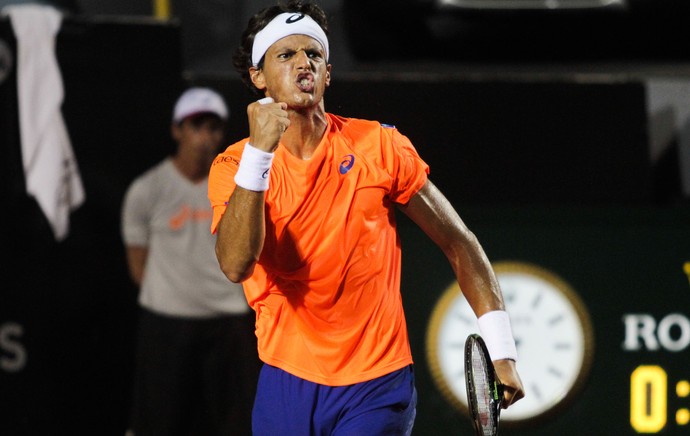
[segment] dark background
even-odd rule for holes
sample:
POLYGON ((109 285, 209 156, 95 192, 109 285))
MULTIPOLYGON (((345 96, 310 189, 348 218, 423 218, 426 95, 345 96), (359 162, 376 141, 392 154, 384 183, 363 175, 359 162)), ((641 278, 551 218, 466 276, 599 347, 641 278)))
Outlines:
MULTIPOLYGON (((332 14, 333 82, 326 99, 326 110, 348 116, 371 118, 395 125, 411 139, 432 169, 431 176, 479 237, 492 261, 517 260, 538 264, 564 277, 582 297, 593 319, 597 346, 591 377, 575 403, 548 420, 529 428, 505 429, 504 434, 635 434, 629 423, 629 377, 640 364, 663 364, 669 373, 669 423, 662 434, 682 434, 688 428, 674 424, 675 409, 690 408, 690 399, 675 398, 672 382, 688 378, 688 351, 624 352, 622 315, 647 312, 658 320, 673 312, 690 317, 689 284, 682 265, 690 259, 690 221, 683 181, 688 172, 682 161, 689 56, 682 10, 649 21, 635 18, 642 36, 621 32, 622 24, 586 26, 591 17, 566 19, 578 33, 556 34, 553 23, 534 28, 536 17, 461 17, 474 23, 462 32, 430 15, 425 20, 433 31, 409 32, 420 27, 401 3, 395 12, 406 31, 419 37, 404 44, 389 20, 377 22, 386 32, 353 18, 352 8, 369 21, 378 13, 364 2, 326 1, 323 6, 332 14), (617 35, 618 45, 598 47, 589 30, 599 35, 617 35), (516 28, 529 31, 530 44, 517 44, 516 28), (583 433, 583 421, 593 429, 583 433)), ((170 152, 169 122, 175 98, 186 85, 213 85, 227 98, 231 111, 229 143, 246 136, 245 106, 253 99, 228 66, 228 53, 247 17, 261 2, 225 2, 173 3, 173 20, 151 20, 152 8, 140 2, 81 2, 79 13, 66 18, 55 47, 67 92, 63 110, 86 191, 86 202, 72 214, 69 238, 57 243, 35 201, 25 194, 17 122, 16 73, 12 67, 0 87, 0 197, 3 203, 1 249, 5 261, 0 292, 0 435, 124 434, 129 397, 136 291, 127 276, 119 225, 121 201, 129 181, 170 152)), ((403 294, 417 370, 420 398, 415 435, 470 434, 468 420, 442 397, 427 371, 424 338, 433 306, 453 276, 441 252, 401 215, 400 222, 404 253, 403 294)), ((0 39, 15 48, 9 21, 0 18, 0 39)))

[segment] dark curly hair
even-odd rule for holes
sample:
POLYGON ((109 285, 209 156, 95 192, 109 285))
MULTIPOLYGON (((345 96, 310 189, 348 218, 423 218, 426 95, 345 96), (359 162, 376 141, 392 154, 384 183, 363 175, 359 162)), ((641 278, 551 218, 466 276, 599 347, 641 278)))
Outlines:
MULTIPOLYGON (((242 80, 258 97, 263 93, 252 84, 249 74, 249 68, 253 66, 251 58, 254 39, 256 34, 260 31, 274 18, 281 13, 290 12, 296 12, 305 14, 309 16, 320 25, 320 26, 328 36, 328 20, 325 11, 318 5, 300 0, 288 0, 287 3, 280 3, 263 9, 253 16, 249 21, 247 27, 243 33, 241 39, 241 43, 236 49, 232 58, 234 67, 239 73, 242 80)), ((262 58, 258 65, 259 69, 263 67, 264 59, 262 58)))

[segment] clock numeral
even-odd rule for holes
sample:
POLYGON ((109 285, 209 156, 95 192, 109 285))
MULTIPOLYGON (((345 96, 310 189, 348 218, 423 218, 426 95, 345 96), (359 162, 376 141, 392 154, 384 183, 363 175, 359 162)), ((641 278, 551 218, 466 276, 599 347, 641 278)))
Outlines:
POLYGON ((464 344, 459 342, 449 342, 448 344, 449 348, 460 350, 464 350, 464 344))
POLYGON ((531 395, 534 395, 537 400, 537 401, 541 402, 543 398, 543 396, 539 387, 537 384, 532 384, 531 387, 530 391, 529 391, 531 395))
POLYGON ((462 313, 455 313, 454 315, 456 319, 460 320, 461 321, 467 326, 472 326, 476 325, 476 319, 471 318, 462 313))
POLYGON ((563 314, 560 314, 556 316, 549 319, 548 323, 550 326, 554 326, 564 320, 564 318, 563 314))
POLYGON ((556 368, 554 367, 549 367, 548 369, 548 373, 560 379, 564 378, 563 377, 563 373, 556 368))
POLYGON ((544 295, 540 292, 535 298, 532 303, 532 308, 535 309, 538 307, 542 299, 542 295, 544 295))

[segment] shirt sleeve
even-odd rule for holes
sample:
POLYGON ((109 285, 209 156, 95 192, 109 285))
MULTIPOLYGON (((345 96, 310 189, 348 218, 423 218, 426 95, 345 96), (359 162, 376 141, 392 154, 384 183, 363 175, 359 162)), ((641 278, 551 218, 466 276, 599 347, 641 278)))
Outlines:
POLYGON ((384 157, 387 167, 390 172, 393 182, 390 194, 390 198, 395 202, 401 204, 406 204, 414 194, 415 194, 425 185, 429 172, 429 168, 428 163, 424 162, 409 139, 395 128, 383 128, 390 135, 389 140, 384 142, 384 157))
POLYGON ((215 234, 219 223, 226 209, 228 201, 236 185, 234 181, 234 177, 237 172, 239 165, 239 161, 244 145, 240 146, 236 144, 229 147, 214 160, 209 173, 208 190, 208 196, 213 212, 213 217, 210 230, 215 234))
POLYGON ((148 192, 145 184, 142 179, 136 179, 129 187, 125 195, 122 209, 121 230, 124 243, 128 246, 145 246, 149 246, 150 228, 148 208, 149 203, 148 199, 148 192))

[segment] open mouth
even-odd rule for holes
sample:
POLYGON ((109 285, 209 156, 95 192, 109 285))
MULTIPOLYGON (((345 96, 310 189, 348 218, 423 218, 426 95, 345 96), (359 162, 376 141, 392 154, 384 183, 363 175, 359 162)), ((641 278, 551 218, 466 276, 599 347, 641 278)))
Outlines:
POLYGON ((314 78, 312 74, 304 73, 299 75, 296 82, 299 89, 303 92, 312 92, 314 88, 314 78))

